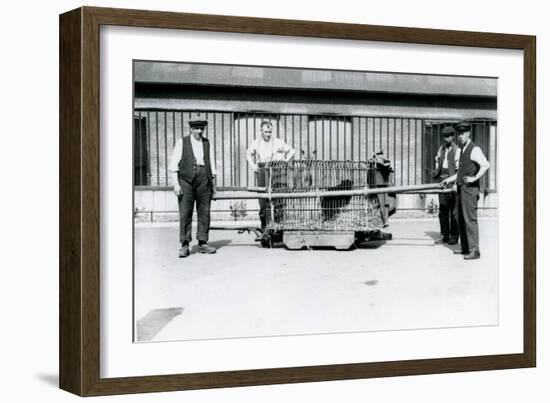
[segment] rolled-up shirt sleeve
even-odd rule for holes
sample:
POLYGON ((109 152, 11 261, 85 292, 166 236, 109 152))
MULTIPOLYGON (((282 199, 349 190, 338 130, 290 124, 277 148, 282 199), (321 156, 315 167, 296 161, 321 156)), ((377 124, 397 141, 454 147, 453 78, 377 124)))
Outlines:
POLYGON ((179 163, 181 159, 182 155, 182 140, 181 138, 177 140, 173 150, 170 162, 168 167, 168 171, 173 172, 178 172, 179 170, 179 163))
POLYGON ((254 165, 255 161, 255 157, 257 156, 258 141, 254 140, 250 145, 246 151, 246 156, 247 160, 250 165, 254 165))
POLYGON ((481 149, 478 145, 472 149, 470 156, 470 159, 476 163, 481 167, 487 168, 491 167, 489 162, 486 158, 481 149))
POLYGON ((439 168, 440 162, 440 158, 439 156, 441 152, 442 148, 443 147, 440 147, 437 152, 435 156, 435 169, 437 170, 439 168))

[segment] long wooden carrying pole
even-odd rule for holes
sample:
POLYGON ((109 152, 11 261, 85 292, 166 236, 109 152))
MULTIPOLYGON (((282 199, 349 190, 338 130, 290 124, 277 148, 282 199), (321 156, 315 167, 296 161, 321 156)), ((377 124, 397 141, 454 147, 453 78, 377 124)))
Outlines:
POLYGON ((408 193, 417 191, 436 190, 441 190, 440 184, 424 184, 420 185, 394 186, 390 187, 369 188, 349 190, 329 191, 315 191, 307 192, 285 193, 276 193, 254 192, 245 191, 237 192, 229 192, 216 195, 216 200, 249 199, 299 198, 320 197, 335 197, 346 196, 365 195, 391 193, 408 193))

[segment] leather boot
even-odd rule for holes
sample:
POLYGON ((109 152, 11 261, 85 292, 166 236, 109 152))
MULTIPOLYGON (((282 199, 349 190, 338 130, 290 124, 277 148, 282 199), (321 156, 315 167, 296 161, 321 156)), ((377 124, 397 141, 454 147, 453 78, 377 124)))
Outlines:
POLYGON ((199 253, 210 254, 216 253, 216 248, 213 247, 205 243, 206 244, 201 244, 198 246, 198 250, 197 250, 199 253))
POLYGON ((466 260, 472 260, 479 259, 480 257, 480 252, 477 250, 472 250, 469 254, 465 255, 464 258, 466 260))
POLYGON ((178 253, 178 257, 180 258, 184 258, 188 256, 189 256, 190 252, 189 250, 189 246, 187 245, 182 245, 179 250, 178 253))

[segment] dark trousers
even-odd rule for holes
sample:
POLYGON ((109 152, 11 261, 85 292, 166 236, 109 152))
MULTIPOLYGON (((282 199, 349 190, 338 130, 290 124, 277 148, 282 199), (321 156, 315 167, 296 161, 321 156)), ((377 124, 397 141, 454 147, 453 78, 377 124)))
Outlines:
POLYGON ((196 201, 197 219, 197 240, 207 242, 210 224, 210 207, 212 196, 212 186, 210 181, 208 180, 205 167, 197 166, 193 180, 190 182, 182 179, 178 179, 182 191, 182 195, 178 197, 180 220, 179 231, 180 243, 189 242, 192 240, 192 217, 195 203, 196 201))
POLYGON ((456 195, 454 191, 449 193, 439 194, 439 214, 440 228, 441 234, 443 238, 451 238, 458 239, 459 235, 457 215, 457 212, 455 207, 456 203, 456 195))
POLYGON ((461 250, 471 252, 475 250, 479 252, 479 232, 477 216, 477 206, 479 198, 479 187, 475 186, 471 186, 459 185, 457 191, 457 212, 460 236, 461 250))
MULTIPOLYGON (((259 199, 259 208, 260 206, 259 216, 261 223, 261 228, 263 232, 266 228, 267 218, 267 210, 269 206, 269 202, 268 199, 259 199)), ((255 173, 256 179, 256 185, 259 187, 264 187, 267 185, 266 181, 265 168, 260 167, 259 171, 255 173)))

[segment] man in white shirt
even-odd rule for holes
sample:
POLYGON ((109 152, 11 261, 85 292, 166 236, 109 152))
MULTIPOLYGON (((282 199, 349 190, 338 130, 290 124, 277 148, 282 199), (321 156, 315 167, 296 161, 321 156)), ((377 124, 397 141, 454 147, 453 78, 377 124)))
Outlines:
MULTIPOLYGON (((247 150, 247 159, 248 163, 255 173, 256 179, 256 185, 262 187, 266 186, 266 175, 264 167, 266 162, 273 161, 288 161, 294 158, 295 150, 291 147, 282 139, 272 137, 273 125, 268 121, 263 121, 260 126, 261 136, 255 139, 250 145, 247 150)), ((267 218, 266 217, 268 203, 266 199, 259 199, 260 211, 259 213, 262 231, 265 231, 267 218)))
POLYGON ((480 258, 479 242, 479 231, 477 217, 477 204, 479 199, 480 187, 479 179, 483 176, 490 166, 480 147, 474 144, 471 140, 471 133, 470 124, 466 122, 461 122, 456 127, 459 143, 461 149, 458 172, 454 175, 442 181, 441 184, 445 185, 456 181, 457 187, 457 212, 459 227, 461 248, 453 253, 464 255, 464 259, 471 260, 480 258))
POLYGON ((180 217, 180 225, 179 238, 181 245, 177 255, 183 258, 189 255, 189 244, 191 240, 193 208, 196 202, 197 218, 197 238, 199 243, 198 252, 210 254, 215 253, 217 249, 207 244, 210 224, 210 208, 211 200, 215 198, 216 186, 215 180, 216 174, 215 161, 212 148, 208 140, 203 135, 208 122, 198 113, 189 120, 189 124, 191 135, 180 138, 176 142, 168 169, 172 174, 173 191, 178 198, 180 217))

